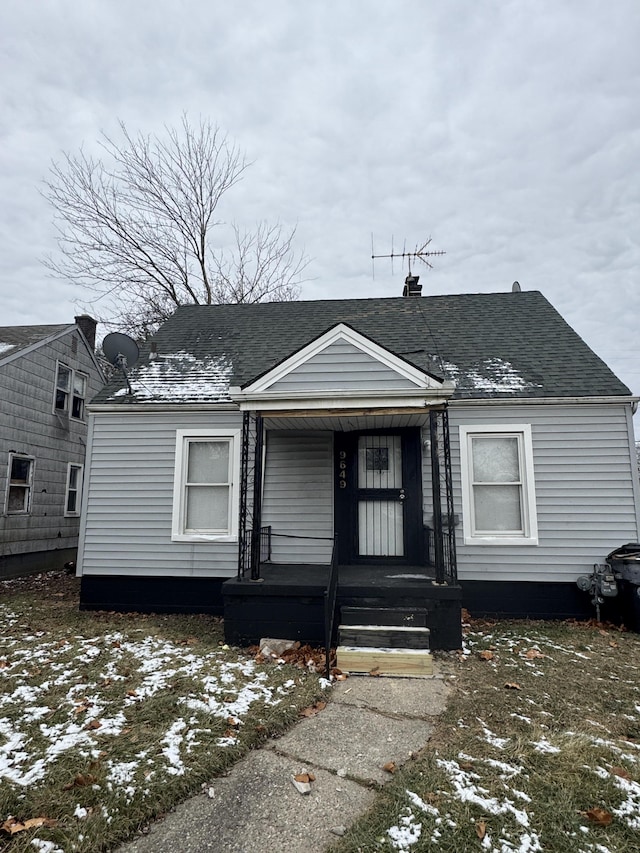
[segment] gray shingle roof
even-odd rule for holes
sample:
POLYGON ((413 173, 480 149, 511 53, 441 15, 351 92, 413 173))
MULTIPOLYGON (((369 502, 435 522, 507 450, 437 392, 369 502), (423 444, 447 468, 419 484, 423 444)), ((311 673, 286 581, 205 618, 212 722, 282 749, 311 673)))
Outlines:
MULTIPOLYGON (((147 343, 138 367, 130 371, 136 401, 221 401, 227 399, 227 385, 246 385, 338 323, 346 323, 403 359, 434 375, 457 382, 454 398, 526 398, 629 395, 630 391, 594 353, 539 292, 476 294, 426 297, 307 301, 248 305, 186 306, 179 308, 153 338, 160 358, 149 364, 147 343)), ((113 394, 123 384, 118 382, 99 393, 96 402, 123 400, 123 394, 113 394)))
POLYGON ((20 350, 37 343, 68 328, 73 324, 68 324, 46 325, 35 325, 0 327, 0 360, 7 356, 12 355, 20 350))

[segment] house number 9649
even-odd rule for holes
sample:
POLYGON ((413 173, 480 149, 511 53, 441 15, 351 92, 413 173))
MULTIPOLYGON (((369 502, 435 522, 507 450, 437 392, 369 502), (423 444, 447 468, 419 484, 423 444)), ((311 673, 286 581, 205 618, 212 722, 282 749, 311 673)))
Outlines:
POLYGON ((343 489, 347 487, 346 472, 347 467, 346 458, 346 451, 339 451, 339 472, 338 476, 339 488, 343 489))

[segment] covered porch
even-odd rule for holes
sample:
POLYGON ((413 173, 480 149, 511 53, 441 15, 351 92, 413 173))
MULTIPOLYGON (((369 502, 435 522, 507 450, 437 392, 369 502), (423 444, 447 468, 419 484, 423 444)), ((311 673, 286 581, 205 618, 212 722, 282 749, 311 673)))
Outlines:
POLYGON ((400 634, 407 633, 411 607, 422 623, 419 630, 440 648, 457 648, 460 643, 460 588, 457 581, 454 513, 447 403, 453 392, 453 384, 419 368, 346 325, 340 323, 250 384, 230 391, 243 413, 240 472, 238 576, 223 585, 227 639, 233 642, 254 642, 267 634, 330 646, 334 643, 348 612, 351 619, 399 620, 400 634))
POLYGON ((461 646, 460 611, 461 589, 457 581, 455 538, 456 517, 453 504, 447 404, 440 403, 424 411, 332 412, 301 411, 282 413, 244 411, 241 454, 240 535, 237 577, 223 584, 226 638, 230 643, 254 643, 264 636, 284 637, 327 647, 335 644, 344 609, 353 608, 419 610, 431 633, 430 648, 452 649, 461 646), (398 458, 405 454, 401 480, 386 488, 358 488, 366 459, 380 468, 389 463, 395 440, 398 458), (290 481, 283 472, 293 470, 290 481))

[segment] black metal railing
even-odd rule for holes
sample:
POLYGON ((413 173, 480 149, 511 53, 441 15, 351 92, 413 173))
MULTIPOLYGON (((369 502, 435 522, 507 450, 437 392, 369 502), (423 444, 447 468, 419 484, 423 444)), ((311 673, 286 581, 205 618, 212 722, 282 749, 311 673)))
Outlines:
POLYGON ((455 523, 456 517, 454 512, 449 429, 448 412, 446 408, 431 410, 429 417, 429 430, 431 453, 432 496, 433 510, 433 523, 432 534, 429 538, 429 560, 435 568, 436 583, 445 584, 457 583, 457 562, 455 536, 455 523))
POLYGON ((325 639, 325 673, 327 680, 330 680, 331 670, 331 650, 335 621, 338 581, 338 562, 337 533, 334 537, 333 544, 328 584, 324 594, 324 617, 325 639))
POLYGON ((238 577, 241 579, 248 575, 253 580, 260 578, 259 569, 260 564, 271 561, 272 546, 271 542, 272 534, 272 529, 270 525, 261 527, 257 532, 251 529, 245 529, 244 534, 241 538, 245 545, 241 550, 242 559, 239 565, 238 577))

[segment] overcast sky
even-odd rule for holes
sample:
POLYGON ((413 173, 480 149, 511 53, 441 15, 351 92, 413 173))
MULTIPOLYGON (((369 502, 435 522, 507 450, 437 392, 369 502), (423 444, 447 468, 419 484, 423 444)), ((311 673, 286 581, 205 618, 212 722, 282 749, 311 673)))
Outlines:
POLYGON ((131 130, 154 133, 179 122, 182 113, 209 118, 234 138, 254 164, 223 210, 224 217, 248 225, 264 219, 298 226, 299 246, 312 258, 302 299, 400 295, 406 269, 383 260, 371 268, 371 233, 378 253, 418 244, 431 235, 433 247, 447 252, 421 273, 424 294, 507 291, 517 279, 524 290, 539 289, 631 388, 639 394, 640 236, 640 2, 636 0, 327 0, 317 3, 279 0, 2 0, 0 7, 0 325, 71 322, 83 293, 47 274, 40 259, 56 249, 52 212, 38 191, 52 161, 64 151, 95 150, 100 131, 114 133, 121 118, 131 130))

